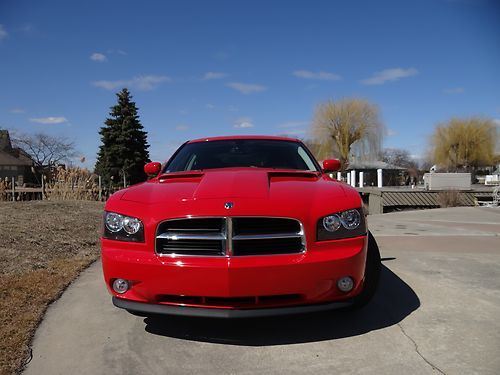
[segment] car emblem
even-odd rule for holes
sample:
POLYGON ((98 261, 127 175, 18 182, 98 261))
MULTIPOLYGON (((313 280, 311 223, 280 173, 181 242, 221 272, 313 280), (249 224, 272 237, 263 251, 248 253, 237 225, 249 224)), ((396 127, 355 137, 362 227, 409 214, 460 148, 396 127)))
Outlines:
POLYGON ((225 202, 224 207, 225 209, 229 209, 233 208, 234 204, 233 202, 225 202))

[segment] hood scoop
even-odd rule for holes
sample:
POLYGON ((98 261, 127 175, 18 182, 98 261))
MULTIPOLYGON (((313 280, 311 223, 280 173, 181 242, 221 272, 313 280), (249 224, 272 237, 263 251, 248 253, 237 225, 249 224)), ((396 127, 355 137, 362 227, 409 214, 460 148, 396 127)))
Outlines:
POLYGON ((316 179, 320 176, 319 172, 312 171, 308 171, 282 170, 280 171, 273 171, 269 172, 269 178, 278 177, 303 178, 316 179))
POLYGON ((183 179, 183 180, 188 179, 199 179, 204 176, 204 173, 200 171, 185 171, 181 172, 175 172, 163 174, 158 177, 158 180, 160 183, 173 181, 183 179))

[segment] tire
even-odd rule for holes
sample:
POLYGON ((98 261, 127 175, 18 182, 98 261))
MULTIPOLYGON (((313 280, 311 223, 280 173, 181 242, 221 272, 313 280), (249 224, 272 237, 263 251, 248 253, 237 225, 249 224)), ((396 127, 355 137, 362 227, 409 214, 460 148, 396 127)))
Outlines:
POLYGON ((150 314, 138 311, 132 310, 127 310, 127 312, 135 316, 144 317, 148 317, 148 316, 152 314, 150 314))
POLYGON ((364 286, 362 292, 354 298, 352 308, 358 309, 368 304, 374 295, 377 289, 380 277, 381 269, 381 261, 379 249, 375 239, 370 231, 368 234, 368 244, 366 265, 365 272, 364 286))

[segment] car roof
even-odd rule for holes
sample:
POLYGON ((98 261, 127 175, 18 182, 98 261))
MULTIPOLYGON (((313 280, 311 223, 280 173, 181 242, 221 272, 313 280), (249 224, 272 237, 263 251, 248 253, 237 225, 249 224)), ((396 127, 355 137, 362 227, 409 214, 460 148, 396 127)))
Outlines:
POLYGON ((233 140, 242 140, 246 139, 253 140, 272 140, 287 141, 300 142, 300 140, 293 138, 278 136, 256 135, 235 135, 231 136, 208 137, 190 140, 186 143, 210 142, 210 141, 233 140))

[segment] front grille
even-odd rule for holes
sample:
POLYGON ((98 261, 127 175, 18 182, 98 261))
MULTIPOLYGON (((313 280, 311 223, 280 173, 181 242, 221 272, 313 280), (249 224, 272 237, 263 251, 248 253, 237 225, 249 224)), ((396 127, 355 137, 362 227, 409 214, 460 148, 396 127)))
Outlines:
POLYGON ((296 252, 301 252, 302 248, 302 243, 301 238, 277 238, 273 239, 264 239, 260 240, 256 239, 248 240, 234 241, 233 250, 234 255, 255 255, 278 254, 284 254, 296 252), (292 248, 296 251, 291 251, 292 248))
POLYGON ((231 256, 289 254, 304 252, 306 243, 301 223, 295 219, 285 218, 253 217, 227 217, 223 218, 201 218, 175 219, 162 222, 158 227, 156 238, 156 252, 160 255, 176 254, 181 255, 231 256))
POLYGON ((291 233, 298 233, 301 229, 300 224, 297 220, 278 218, 266 218, 258 217, 260 218, 249 217, 247 218, 233 218, 233 230, 235 235, 256 234, 291 233))
POLYGON ((225 222, 224 218, 200 218, 198 219, 187 219, 171 220, 163 222, 158 226, 156 240, 156 252, 159 254, 200 255, 225 255, 226 239, 224 234, 225 228, 225 222))

